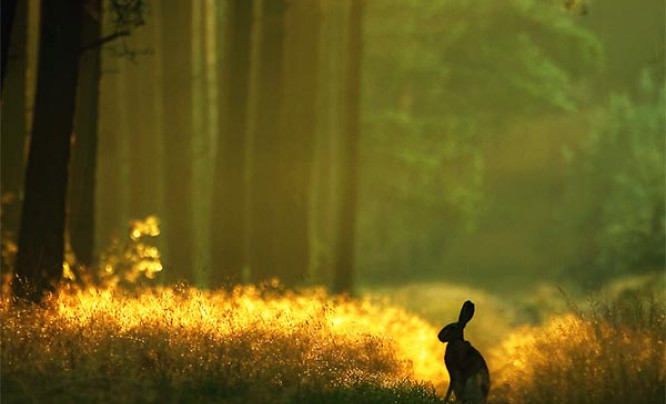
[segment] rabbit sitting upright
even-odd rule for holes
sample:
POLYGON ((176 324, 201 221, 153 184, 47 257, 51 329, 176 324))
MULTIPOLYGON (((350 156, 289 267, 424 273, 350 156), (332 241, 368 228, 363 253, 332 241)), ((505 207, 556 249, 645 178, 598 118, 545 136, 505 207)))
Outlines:
POLYGON ((463 332, 465 326, 473 316, 475 308, 474 304, 468 300, 463 305, 460 313, 458 322, 449 324, 439 332, 438 339, 442 342, 448 342, 444 357, 444 361, 450 376, 450 382, 445 401, 447 403, 453 390, 455 394, 457 402, 468 403, 485 403, 490 386, 489 372, 484 358, 469 342, 464 339, 463 332))

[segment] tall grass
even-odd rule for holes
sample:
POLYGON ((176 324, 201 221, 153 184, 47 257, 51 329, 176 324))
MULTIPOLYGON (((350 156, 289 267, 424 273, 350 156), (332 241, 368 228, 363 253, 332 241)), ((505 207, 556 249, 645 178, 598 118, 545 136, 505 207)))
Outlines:
POLYGON ((664 336, 666 323, 663 303, 652 296, 631 295, 612 302, 594 301, 589 311, 583 311, 574 306, 570 313, 553 317, 545 325, 538 327, 527 327, 516 331, 493 353, 497 357, 506 359, 496 361, 495 397, 497 401, 515 404, 531 403, 556 404, 591 404, 666 403, 665 354, 664 336))
POLYGON ((320 290, 297 294, 247 286, 237 288, 231 293, 169 288, 145 290, 135 296, 120 291, 91 289, 61 292, 51 297, 40 307, 13 305, 5 298, 0 307, 2 330, 1 368, 2 402, 254 402, 259 403, 308 402, 312 396, 324 401, 351 402, 370 394, 394 402, 438 402, 434 389, 416 381, 433 379, 432 370, 442 372, 438 367, 428 365, 432 349, 437 343, 433 337, 435 330, 419 319, 399 309, 380 306, 369 301, 332 298, 320 290))
MULTIPOLYGON (((332 297, 319 288, 298 293, 283 291, 275 284, 262 288, 247 286, 228 292, 203 291, 191 288, 151 288, 131 293, 118 289, 61 289, 39 306, 14 304, 6 294, 0 301, 1 338, 0 343, 0 402, 5 403, 79 402, 110 403, 158 402, 275 403, 440 403, 448 382, 442 359, 445 346, 436 340, 437 328, 403 309, 372 300, 332 297)), ((499 404, 548 403, 663 403, 665 398, 664 301, 645 295, 632 295, 581 309, 571 303, 568 312, 553 317, 541 325, 512 328, 480 310, 470 327, 488 332, 495 324, 502 340, 493 346, 479 345, 490 366, 492 386, 489 402, 499 404)))

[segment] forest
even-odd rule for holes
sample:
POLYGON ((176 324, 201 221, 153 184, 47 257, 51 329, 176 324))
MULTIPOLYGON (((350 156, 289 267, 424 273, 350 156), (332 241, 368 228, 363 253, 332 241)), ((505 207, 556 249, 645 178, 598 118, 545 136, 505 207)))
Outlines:
POLYGON ((659 0, 61 0, 2 0, 0 157, 1 193, 0 401, 10 403, 443 403, 447 402, 624 404, 666 402, 666 53, 666 5, 659 0), (485 379, 479 398, 462 389, 450 355, 458 347, 457 332, 479 350, 485 379))

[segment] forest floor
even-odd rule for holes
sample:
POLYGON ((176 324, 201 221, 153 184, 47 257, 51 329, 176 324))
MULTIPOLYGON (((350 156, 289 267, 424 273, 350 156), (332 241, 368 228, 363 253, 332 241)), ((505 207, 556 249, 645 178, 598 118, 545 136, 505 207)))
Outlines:
POLYGON ((442 403, 448 381, 442 358, 445 346, 435 338, 440 327, 456 319, 462 301, 472 298, 478 309, 465 335, 486 357, 493 380, 489 403, 663 403, 665 398, 664 313, 663 274, 657 282, 649 280, 618 282, 601 296, 580 300, 545 286, 531 293, 507 299, 457 285, 435 284, 409 285, 398 288, 364 290, 359 298, 329 296, 322 288, 289 293, 276 284, 260 288, 245 286, 229 292, 157 287, 136 291, 63 288, 38 307, 12 304, 5 293, 0 305, 0 322, 2 326, 0 375, 1 403, 9 403, 361 403, 442 403))

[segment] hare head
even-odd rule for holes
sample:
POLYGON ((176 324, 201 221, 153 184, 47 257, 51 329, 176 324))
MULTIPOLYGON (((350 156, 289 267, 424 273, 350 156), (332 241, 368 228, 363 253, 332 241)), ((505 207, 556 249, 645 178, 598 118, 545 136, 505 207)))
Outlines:
POLYGON ((458 322, 449 324, 440 331, 437 338, 442 342, 448 342, 456 340, 464 340, 464 335, 463 331, 466 324, 470 321, 474 314, 475 308, 474 304, 468 300, 463 305, 459 317, 458 322))

